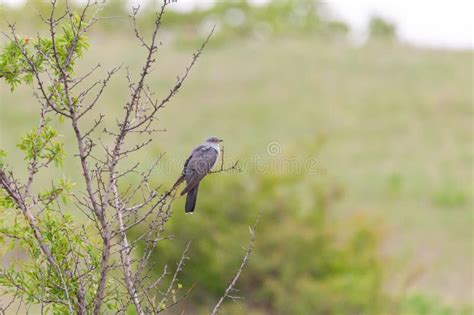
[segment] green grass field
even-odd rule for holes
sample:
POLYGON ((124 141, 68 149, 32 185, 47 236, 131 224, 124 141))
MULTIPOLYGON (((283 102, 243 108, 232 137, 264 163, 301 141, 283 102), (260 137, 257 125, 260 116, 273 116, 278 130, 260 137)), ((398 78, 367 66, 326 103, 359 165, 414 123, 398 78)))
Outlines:
MULTIPOLYGON (((166 151, 167 168, 157 178, 170 182, 178 175, 181 165, 191 148, 209 135, 217 135, 225 139, 226 159, 242 161, 244 172, 257 166, 256 160, 268 166, 278 158, 295 158, 299 163, 316 158, 316 172, 310 176, 301 176, 301 190, 310 194, 310 182, 322 179, 337 183, 341 188, 341 199, 331 207, 331 215, 341 218, 358 212, 379 222, 384 236, 383 254, 392 258, 392 271, 387 286, 397 288, 407 279, 412 278, 407 290, 438 296, 448 304, 471 303, 473 271, 473 164, 474 160, 473 95, 473 53, 436 50, 425 50, 394 44, 373 43, 357 48, 345 44, 295 38, 261 42, 241 40, 208 47, 181 91, 161 113, 159 126, 168 130, 155 136, 154 143, 139 159, 146 162, 166 151), (268 143, 277 142, 281 151, 277 157, 267 153, 268 143), (321 141, 323 147, 317 151, 313 150, 321 141)), ((6 85, 1 83, 0 144, 10 152, 8 162, 17 171, 24 165, 21 154, 14 148, 20 135, 32 128, 36 121, 36 105, 30 91, 23 87, 11 93, 6 85)), ((105 70, 123 62, 134 75, 140 70, 143 53, 132 38, 100 36, 91 37, 91 49, 83 61, 84 69, 100 60, 105 70)), ((191 45, 164 45, 149 84, 160 96, 169 89, 190 58, 191 45)), ((127 95, 125 75, 123 70, 115 79, 99 110, 107 115, 107 123, 112 124, 127 95)), ((73 178, 78 175, 76 160, 69 155, 64 172, 73 178)), ((71 136, 63 125, 60 129, 69 148, 73 145, 71 136)), ((309 171, 303 167, 301 173, 309 171)))

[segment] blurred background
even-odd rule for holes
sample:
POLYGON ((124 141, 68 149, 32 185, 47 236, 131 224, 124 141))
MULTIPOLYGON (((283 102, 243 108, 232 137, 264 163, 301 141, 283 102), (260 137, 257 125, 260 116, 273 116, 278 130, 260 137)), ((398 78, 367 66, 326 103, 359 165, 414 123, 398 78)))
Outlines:
MULTIPOLYGON (((266 1, 202 1, 173 2, 164 18, 160 34, 162 44, 149 84, 159 97, 168 91, 214 25, 216 31, 182 90, 160 114, 158 126, 168 131, 157 134, 151 147, 132 159, 141 161, 144 168, 160 155, 166 153, 151 184, 169 187, 177 177, 191 149, 212 134, 224 139, 226 164, 239 160, 241 172, 222 173, 203 180, 195 216, 184 216, 182 199, 173 206, 175 212, 167 228, 173 240, 163 241, 155 257, 157 275, 161 274, 164 263, 174 267, 188 241, 192 241, 190 258, 180 279, 184 289, 196 285, 187 300, 170 313, 205 314, 220 296, 240 264, 249 237, 248 228, 261 212, 255 251, 238 284, 240 301, 226 303, 223 314, 473 314, 473 157, 473 4, 469 1, 336 1, 288 0, 266 1)), ((127 17, 135 1, 109 1, 89 35, 91 47, 78 67, 84 72, 99 61, 105 70, 124 63, 135 77, 142 67, 144 52, 134 36, 132 23, 127 17)), ((26 165, 15 143, 37 123, 38 108, 30 89, 22 86, 13 92, 1 82, 0 145, 9 152, 8 163, 22 175, 26 165)), ((21 33, 29 37, 44 29, 35 12, 48 12, 48 1, 2 1, 2 30, 6 30, 6 21, 15 21, 21 33)), ((124 70, 111 85, 98 111, 106 114, 107 124, 113 126, 128 92, 124 70)), ((77 160, 70 154, 63 170, 53 170, 42 177, 47 185, 53 176, 69 176, 81 186, 77 160)), ((147 35, 159 2, 140 1, 139 26, 147 35)), ((74 148, 73 138, 66 125, 57 124, 70 153, 74 148)))

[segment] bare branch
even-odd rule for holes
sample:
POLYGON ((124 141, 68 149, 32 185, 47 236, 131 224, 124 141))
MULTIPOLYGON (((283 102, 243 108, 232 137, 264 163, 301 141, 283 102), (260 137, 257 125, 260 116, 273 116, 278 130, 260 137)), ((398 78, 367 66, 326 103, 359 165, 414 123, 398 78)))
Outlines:
POLYGON ((144 312, 139 301, 137 292, 136 287, 133 281, 132 277, 132 273, 130 259, 130 251, 128 239, 124 229, 123 218, 123 207, 120 203, 117 188, 117 183, 115 180, 112 187, 113 188, 115 207, 117 210, 117 215, 119 223, 120 235, 122 246, 120 251, 123 268, 127 288, 136 310, 138 314, 142 315, 144 312))
MULTIPOLYGON (((113 69, 107 73, 107 77, 102 81, 102 84, 99 90, 90 104, 78 115, 78 120, 82 117, 88 112, 95 106, 102 95, 109 82, 111 78, 121 67, 121 66, 113 68, 113 69)), ((100 82, 95 82, 92 86, 79 95, 78 99, 81 99, 100 82)))
POLYGON ((242 260, 241 264, 237 272, 226 289, 223 295, 219 300, 210 315, 217 315, 219 311, 222 306, 222 304, 227 297, 235 299, 236 297, 231 296, 230 294, 234 289, 237 282, 244 268, 247 264, 249 260, 251 252, 254 248, 254 246, 256 235, 255 233, 256 227, 260 218, 260 213, 253 227, 249 227, 251 237, 249 245, 242 260))
POLYGON ((219 173, 223 172, 234 171, 240 172, 241 170, 238 166, 239 160, 238 160, 235 162, 229 167, 225 167, 225 151, 223 146, 221 149, 220 159, 221 157, 220 166, 217 170, 215 170, 208 173, 211 174, 219 173))
POLYGON ((151 113, 146 116, 139 122, 129 127, 128 130, 135 130, 152 119, 153 119, 157 111, 165 106, 171 99, 180 89, 182 85, 188 76, 192 68, 204 49, 213 33, 216 27, 214 26, 201 46, 196 53, 193 54, 190 64, 186 68, 184 73, 181 77, 177 76, 177 81, 175 85, 169 92, 169 93, 159 104, 156 102, 151 113))
POLYGON ((182 270, 183 269, 185 260, 190 259, 186 256, 189 249, 191 242, 188 242, 180 260, 175 271, 173 275, 173 277, 162 300, 161 299, 160 305, 165 305, 167 304, 169 299, 170 299, 170 295, 174 286, 175 286, 179 274, 182 270))

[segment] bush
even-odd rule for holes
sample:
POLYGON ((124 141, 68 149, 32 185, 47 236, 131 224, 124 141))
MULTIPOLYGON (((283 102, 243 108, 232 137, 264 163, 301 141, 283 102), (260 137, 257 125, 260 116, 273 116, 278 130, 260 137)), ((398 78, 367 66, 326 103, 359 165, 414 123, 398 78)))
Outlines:
POLYGON ((392 23, 378 16, 373 16, 370 21, 369 26, 370 38, 375 39, 385 39, 392 40, 396 38, 396 26, 392 23))
POLYGON ((408 315, 465 315, 472 314, 474 310, 468 306, 455 307, 451 306, 446 306, 439 302, 437 299, 418 294, 414 294, 407 297, 400 302, 400 313, 408 315))
MULTIPOLYGON (((225 289, 232 276, 232 272, 238 269, 241 257, 235 255, 246 241, 245 226, 255 221, 258 209, 262 209, 262 217, 257 228, 257 243, 246 271, 239 280, 237 295, 244 295, 247 309, 257 314, 263 313, 282 314, 376 314, 385 298, 381 289, 383 277, 382 261, 378 255, 379 233, 361 218, 338 223, 328 219, 326 213, 337 196, 329 186, 321 184, 311 187, 310 194, 299 188, 300 176, 281 174, 250 174, 241 176, 235 175, 206 180, 200 189, 197 212, 194 216, 184 215, 179 207, 170 222, 170 232, 175 235, 173 243, 160 247, 154 258, 158 264, 165 263, 169 266, 179 259, 181 252, 188 240, 192 240, 190 259, 186 265, 186 270, 180 277, 185 288, 195 284, 199 288, 192 293, 192 303, 202 307, 207 301, 217 299, 225 289), (175 240, 182 244, 177 247, 175 240)), ((155 269, 158 274, 162 271, 161 267, 155 269)))

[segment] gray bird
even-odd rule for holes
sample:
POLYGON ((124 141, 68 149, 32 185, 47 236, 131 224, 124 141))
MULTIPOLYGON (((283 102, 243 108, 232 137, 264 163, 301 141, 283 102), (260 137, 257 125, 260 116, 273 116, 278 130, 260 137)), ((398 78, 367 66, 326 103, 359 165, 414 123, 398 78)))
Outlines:
POLYGON ((192 152, 190 156, 185 162, 182 174, 175 183, 173 187, 177 187, 184 179, 187 184, 180 196, 187 194, 185 208, 185 213, 194 213, 199 185, 201 181, 211 170, 216 163, 217 162, 220 151, 219 143, 224 141, 216 137, 207 138, 204 143, 196 147, 192 152))

